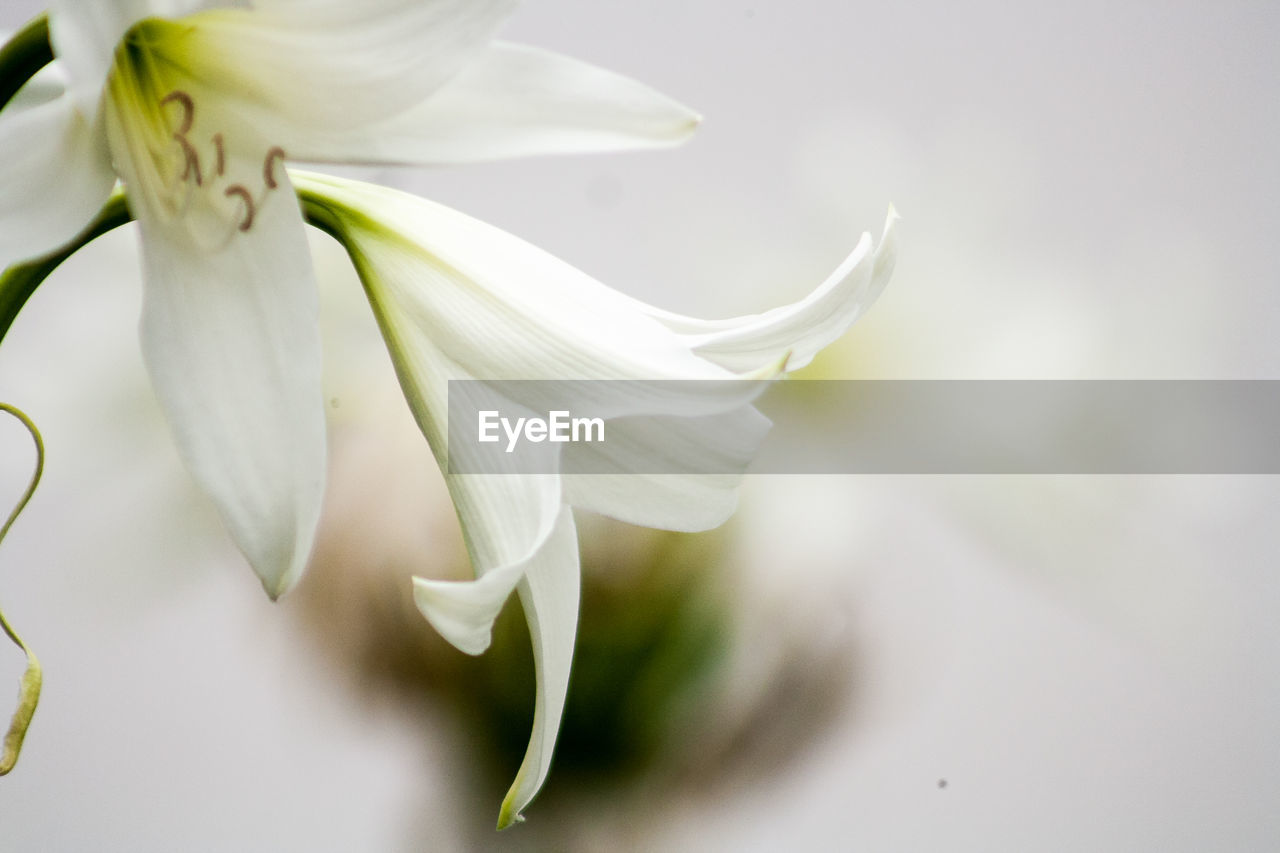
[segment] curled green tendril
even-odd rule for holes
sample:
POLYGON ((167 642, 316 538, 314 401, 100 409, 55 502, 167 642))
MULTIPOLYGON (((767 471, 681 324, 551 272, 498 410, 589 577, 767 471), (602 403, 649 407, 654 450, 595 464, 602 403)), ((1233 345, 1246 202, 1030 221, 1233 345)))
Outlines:
MULTIPOLYGON (((42 671, 37 657, 15 631, 0 610, 0 628, 26 654, 27 666, 20 683, 19 700, 3 742, 3 752, 0 756, 0 775, 6 775, 16 765, 22 745, 38 704, 42 683, 42 671)), ((36 450, 36 465, 28 487, 0 530, 0 542, 2 542, 13 524, 29 502, 39 484, 43 471, 45 455, 43 441, 39 431, 31 420, 24 412, 8 404, 0 403, 0 411, 6 412, 19 420, 32 436, 36 450)))

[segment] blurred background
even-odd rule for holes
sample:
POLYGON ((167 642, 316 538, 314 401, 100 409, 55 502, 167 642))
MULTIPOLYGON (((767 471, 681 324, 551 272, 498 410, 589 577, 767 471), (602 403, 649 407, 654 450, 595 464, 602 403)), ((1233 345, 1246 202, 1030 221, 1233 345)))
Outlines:
MULTIPOLYGON (((6 850, 975 850, 1265 850, 1280 842, 1280 663, 1279 484, 1270 477, 762 477, 747 482, 738 516, 722 530, 687 538, 583 518, 584 611, 568 717, 552 778, 523 825, 499 836, 490 829, 527 737, 530 664, 518 613, 505 613, 494 652, 474 661, 439 643, 409 603, 409 575, 452 576, 466 571, 451 507, 404 405, 357 284, 337 246, 318 237, 331 409, 331 489, 314 565, 295 592, 273 606, 179 465, 142 370, 136 342, 139 285, 134 235, 122 230, 74 257, 31 301, 0 350, 0 397, 29 411, 50 447, 45 484, 0 551, 0 604, 45 663, 46 687, 19 767, 0 783, 0 847, 6 850)), ((501 33, 632 74, 704 113, 699 135, 681 150, 369 173, 493 223, 560 256, 612 286, 673 310, 710 317, 754 312, 803 295, 842 259, 864 229, 878 234, 890 202, 903 214, 899 269, 879 305, 805 375, 837 378, 1280 378, 1280 106, 1280 6, 1270 2, 912 3, 543 0, 524 5, 501 33)), ((29 442, 15 422, 0 421, 0 506, 17 499, 31 465, 29 442)), ((19 651, 0 647, 0 715, 23 668, 19 651)), ((41 4, 2 0, 0 27, 19 27, 41 4)))

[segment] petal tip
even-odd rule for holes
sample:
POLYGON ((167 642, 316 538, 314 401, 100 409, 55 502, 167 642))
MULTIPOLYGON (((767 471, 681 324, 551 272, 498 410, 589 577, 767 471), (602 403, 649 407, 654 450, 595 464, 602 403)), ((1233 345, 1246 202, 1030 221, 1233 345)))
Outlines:
POLYGON ((525 821, 525 817, 512 807, 512 803, 508 801, 503 803, 497 823, 496 828, 499 832, 505 830, 525 821))
POLYGON ((276 578, 271 578, 266 575, 259 575, 264 590, 271 602, 277 602, 282 596, 293 588, 297 580, 297 573, 287 573, 276 578))
POLYGON ((684 121, 680 126, 675 136, 677 143, 682 143, 690 139, 703 123, 704 118, 701 114, 687 109, 687 116, 684 121))
POLYGON ((310 548, 301 544, 289 555, 273 554, 258 554, 248 559, 266 594, 271 601, 275 602, 294 588, 302 576, 309 562, 310 548))
POLYGON ((739 378, 748 381, 767 381, 784 377, 789 368, 794 370, 805 365, 792 363, 795 353, 794 347, 790 347, 771 361, 756 369, 742 374, 739 378))
POLYGON ((506 599, 522 573, 498 570, 488 582, 483 579, 474 582, 433 580, 417 577, 413 578, 415 604, 426 619, 444 638, 463 653, 474 656, 482 655, 491 645, 493 624, 506 599))

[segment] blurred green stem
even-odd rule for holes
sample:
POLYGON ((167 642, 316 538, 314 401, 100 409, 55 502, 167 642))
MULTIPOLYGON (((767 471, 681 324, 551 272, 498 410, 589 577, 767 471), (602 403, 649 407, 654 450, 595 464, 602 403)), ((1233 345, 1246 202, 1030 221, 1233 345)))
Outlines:
POLYGON ((53 54, 49 36, 48 20, 46 15, 41 15, 27 24, 10 38, 0 49, 0 109, 7 105, 20 88, 43 67, 53 61, 53 54))

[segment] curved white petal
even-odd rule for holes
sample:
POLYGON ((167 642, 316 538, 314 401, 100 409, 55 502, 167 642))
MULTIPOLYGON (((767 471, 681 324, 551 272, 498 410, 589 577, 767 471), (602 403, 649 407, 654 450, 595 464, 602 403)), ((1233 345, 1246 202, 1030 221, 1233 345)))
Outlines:
POLYGON ((746 404, 716 415, 684 418, 632 416, 607 422, 605 442, 565 444, 562 476, 565 498, 570 504, 640 526, 690 532, 713 529, 726 521, 736 508, 739 484, 771 425, 768 419, 752 406, 746 404))
POLYGON ((899 215, 891 208, 888 214, 880 244, 872 251, 871 237, 865 233, 855 249, 822 284, 801 301, 757 315, 716 321, 705 321, 654 310, 651 314, 683 335, 689 345, 699 354, 729 369, 740 371, 754 369, 788 352, 787 370, 798 369, 808 364, 819 351, 837 339, 878 298, 890 279, 896 260, 896 235, 894 229, 899 215))
POLYGON ((28 107, 16 102, 0 113, 0 150, 6 153, 0 161, 0 185, 5 189, 0 196, 0 266, 45 254, 71 239, 85 227, 106 201, 115 180, 105 139, 88 124, 68 94, 28 107))
MULTIPOLYGON (((501 811, 499 826, 510 825, 538 791, 548 771, 564 705, 576 631, 579 589, 577 540, 571 509, 562 503, 558 477, 496 474, 446 476, 478 579, 453 583, 415 579, 415 600, 423 614, 449 641, 466 653, 479 654, 489 645, 492 624, 514 585, 519 591, 531 634, 537 680, 534 723, 528 751, 501 811)), ((442 467, 447 469, 450 454, 466 453, 464 448, 449 448, 447 416, 449 379, 467 378, 468 373, 437 340, 410 292, 429 286, 429 274, 418 280, 415 259, 391 253, 372 262, 348 233, 346 242, 364 282, 411 409, 442 467)))
MULTIPOLYGON (((561 503, 560 481, 552 476, 519 475, 514 469, 489 469, 490 473, 448 474, 446 479, 472 562, 478 577, 498 568, 525 563, 548 537, 561 503)), ((404 301, 406 291, 396 287, 385 269, 375 274, 357 256, 356 261, 407 401, 442 470, 449 471, 451 453, 460 457, 462 469, 471 447, 448 447, 448 385, 450 380, 472 378, 434 336, 432 327, 423 323, 415 305, 404 301)), ((402 271, 412 277, 412 267, 402 271)))
MULTIPOLYGON (((465 367, 465 374, 480 379, 737 379, 736 375, 694 354, 682 337, 645 313, 648 306, 612 290, 555 257, 496 228, 407 193, 316 174, 294 172, 297 185, 357 213, 346 226, 376 284, 449 359, 465 367)), ((720 382, 731 399, 741 399, 741 390, 720 382)))
POLYGON ((886 220, 880 242, 876 249, 872 274, 872 284, 863 298, 867 308, 878 299, 890 281, 897 262, 897 238, 894 226, 901 217, 891 204, 886 220))
POLYGON ((616 420, 622 439, 596 449, 566 450, 555 464, 603 466, 605 474, 528 475, 506 474, 451 474, 447 476, 479 580, 460 584, 417 582, 418 604, 447 637, 467 651, 483 650, 493 621, 514 581, 528 617, 538 671, 538 694, 532 743, 502 809, 499 826, 514 822, 545 780, 567 687, 578 604, 577 553, 568 501, 631 520, 676 529, 703 529, 722 521, 733 508, 738 472, 750 457, 767 423, 749 405, 765 380, 778 374, 796 352, 804 359, 849 324, 892 266, 891 248, 874 257, 867 237, 847 263, 807 301, 758 317, 711 324, 667 314, 617 293, 523 241, 441 206, 389 189, 314 174, 293 173, 312 216, 346 245, 366 288, 411 407, 446 472, 472 461, 478 444, 460 443, 448 433, 449 380, 478 379, 518 411, 538 411, 547 401, 510 379, 570 380, 532 386, 581 386, 580 399, 616 420), (714 443, 694 426, 700 417, 712 419, 714 443), (719 380, 698 382, 583 382, 589 380, 719 380), (728 474, 701 474, 704 465, 728 474))
POLYGON ((494 43, 427 99, 384 121, 353 126, 319 128, 295 139, 287 126, 273 132, 294 158, 314 161, 416 163, 461 163, 546 154, 666 147, 683 143, 697 127, 700 117, 679 103, 634 80, 578 60, 529 46, 494 43))
POLYGON ((495 29, 515 7, 515 0, 370 0, 358 3, 312 2, 257 3, 253 9, 215 9, 189 16, 165 31, 166 50, 181 58, 185 73, 227 100, 228 107, 287 150, 294 144, 341 127, 353 128, 391 116, 426 98, 452 77, 489 41, 495 29))
MULTIPOLYGON (((415 579, 415 600, 426 617, 448 641, 467 653, 478 654, 488 647, 492 624, 507 597, 551 534, 562 505, 559 480, 552 476, 526 476, 500 469, 484 474, 446 474, 446 479, 477 579, 462 583, 415 579)), ((472 447, 450 448, 448 430, 449 380, 471 377, 439 344, 429 328, 424 328, 412 304, 404 304, 405 290, 388 285, 387 270, 374 273, 355 258, 410 409, 442 469, 448 472, 450 453, 465 458, 472 447)))
POLYGON ((419 609, 436 630, 453 645, 467 654, 480 655, 490 646, 493 623, 508 598, 525 574, 526 564, 520 563, 495 569, 471 581, 432 580, 414 577, 414 599, 419 609))
POLYGON ((525 577, 517 587, 530 632, 537 679, 533 727, 527 752, 501 807, 498 823, 499 830, 521 820, 521 812, 540 790, 547 777, 567 695, 576 633, 580 592, 578 545, 572 511, 566 506, 561 512, 552 534, 526 568, 525 577))
POLYGON ((70 83, 69 90, 86 116, 96 116, 101 96, 118 42, 134 23, 150 16, 173 18, 187 14, 210 4, 201 0, 50 0, 50 37, 56 58, 66 67, 70 83))
MULTIPOLYGON (((628 519, 680 529, 703 529, 722 520, 734 497, 721 473, 738 474, 745 468, 768 424, 749 405, 766 386, 763 380, 746 381, 695 355, 681 337, 645 315, 647 307, 607 288, 564 263, 503 232, 416 197, 391 190, 297 172, 298 187, 350 207, 345 228, 410 401, 433 447, 445 446, 448 379, 585 379, 589 381, 486 383, 508 403, 496 407, 509 416, 528 409, 538 412, 565 408, 576 415, 620 418, 599 450, 583 446, 576 456, 597 477, 614 476, 612 483, 578 487, 575 503, 628 519), (686 474, 688 486, 701 476, 708 481, 694 491, 717 497, 686 517, 676 518, 670 498, 672 479, 620 489, 628 475, 686 474), (609 382, 591 380, 674 379, 703 381, 609 382)), ((436 456, 449 471, 496 472, 515 460, 502 452, 483 456, 476 442, 463 442, 436 456)), ((501 559, 478 561, 478 572, 519 559, 524 552, 514 550, 501 559)), ((777 362, 762 377, 777 375, 777 362)))
MULTIPOLYGON (((704 378, 725 379, 726 373, 689 354, 672 333, 582 274, 507 235, 422 200, 396 192, 300 173, 295 180, 327 213, 349 249, 366 286, 409 403, 442 465, 453 464, 466 449, 448 444, 448 380, 472 377, 592 375, 629 377, 687 371, 704 378)), ((453 475, 447 477, 479 579, 468 585, 417 584, 418 604, 447 637, 468 652, 481 650, 511 582, 515 579, 530 627, 538 676, 534 727, 528 752, 501 810, 500 825, 512 823, 542 785, 548 769, 566 694, 576 625, 579 583, 576 538, 570 509, 561 501, 558 477, 503 474, 453 475)))
POLYGON ((21 111, 54 101, 66 94, 68 87, 68 80, 64 67, 55 60, 41 69, 25 84, 18 91, 4 108, 4 113, 21 111))
POLYGON ((634 525, 681 532, 699 532, 713 529, 725 523, 737 510, 741 476, 712 474, 627 474, 614 475, 566 475, 564 485, 565 499, 575 506, 634 525))
POLYGON ((320 513, 326 463, 324 410, 321 385, 317 298, 300 210, 282 169, 275 188, 239 195, 237 176, 259 174, 259 163, 234 159, 226 165, 227 187, 212 182, 191 192, 188 209, 178 216, 148 182, 110 108, 106 117, 132 207, 141 227, 145 283, 141 335, 143 353, 157 394, 171 424, 179 450, 196 480, 215 502, 232 535, 273 599, 289 589, 304 569, 320 513))
MULTIPOLYGON (((266 15, 271 15, 298 27, 311 27, 338 30, 366 25, 371 17, 394 19, 406 24, 421 18, 437 22, 439 26, 461 26, 477 17, 494 14, 487 8, 495 5, 493 0, 361 0, 357 3, 346 0, 252 0, 253 9, 266 15)), ((508 15, 519 0, 510 0, 502 5, 508 15)))

